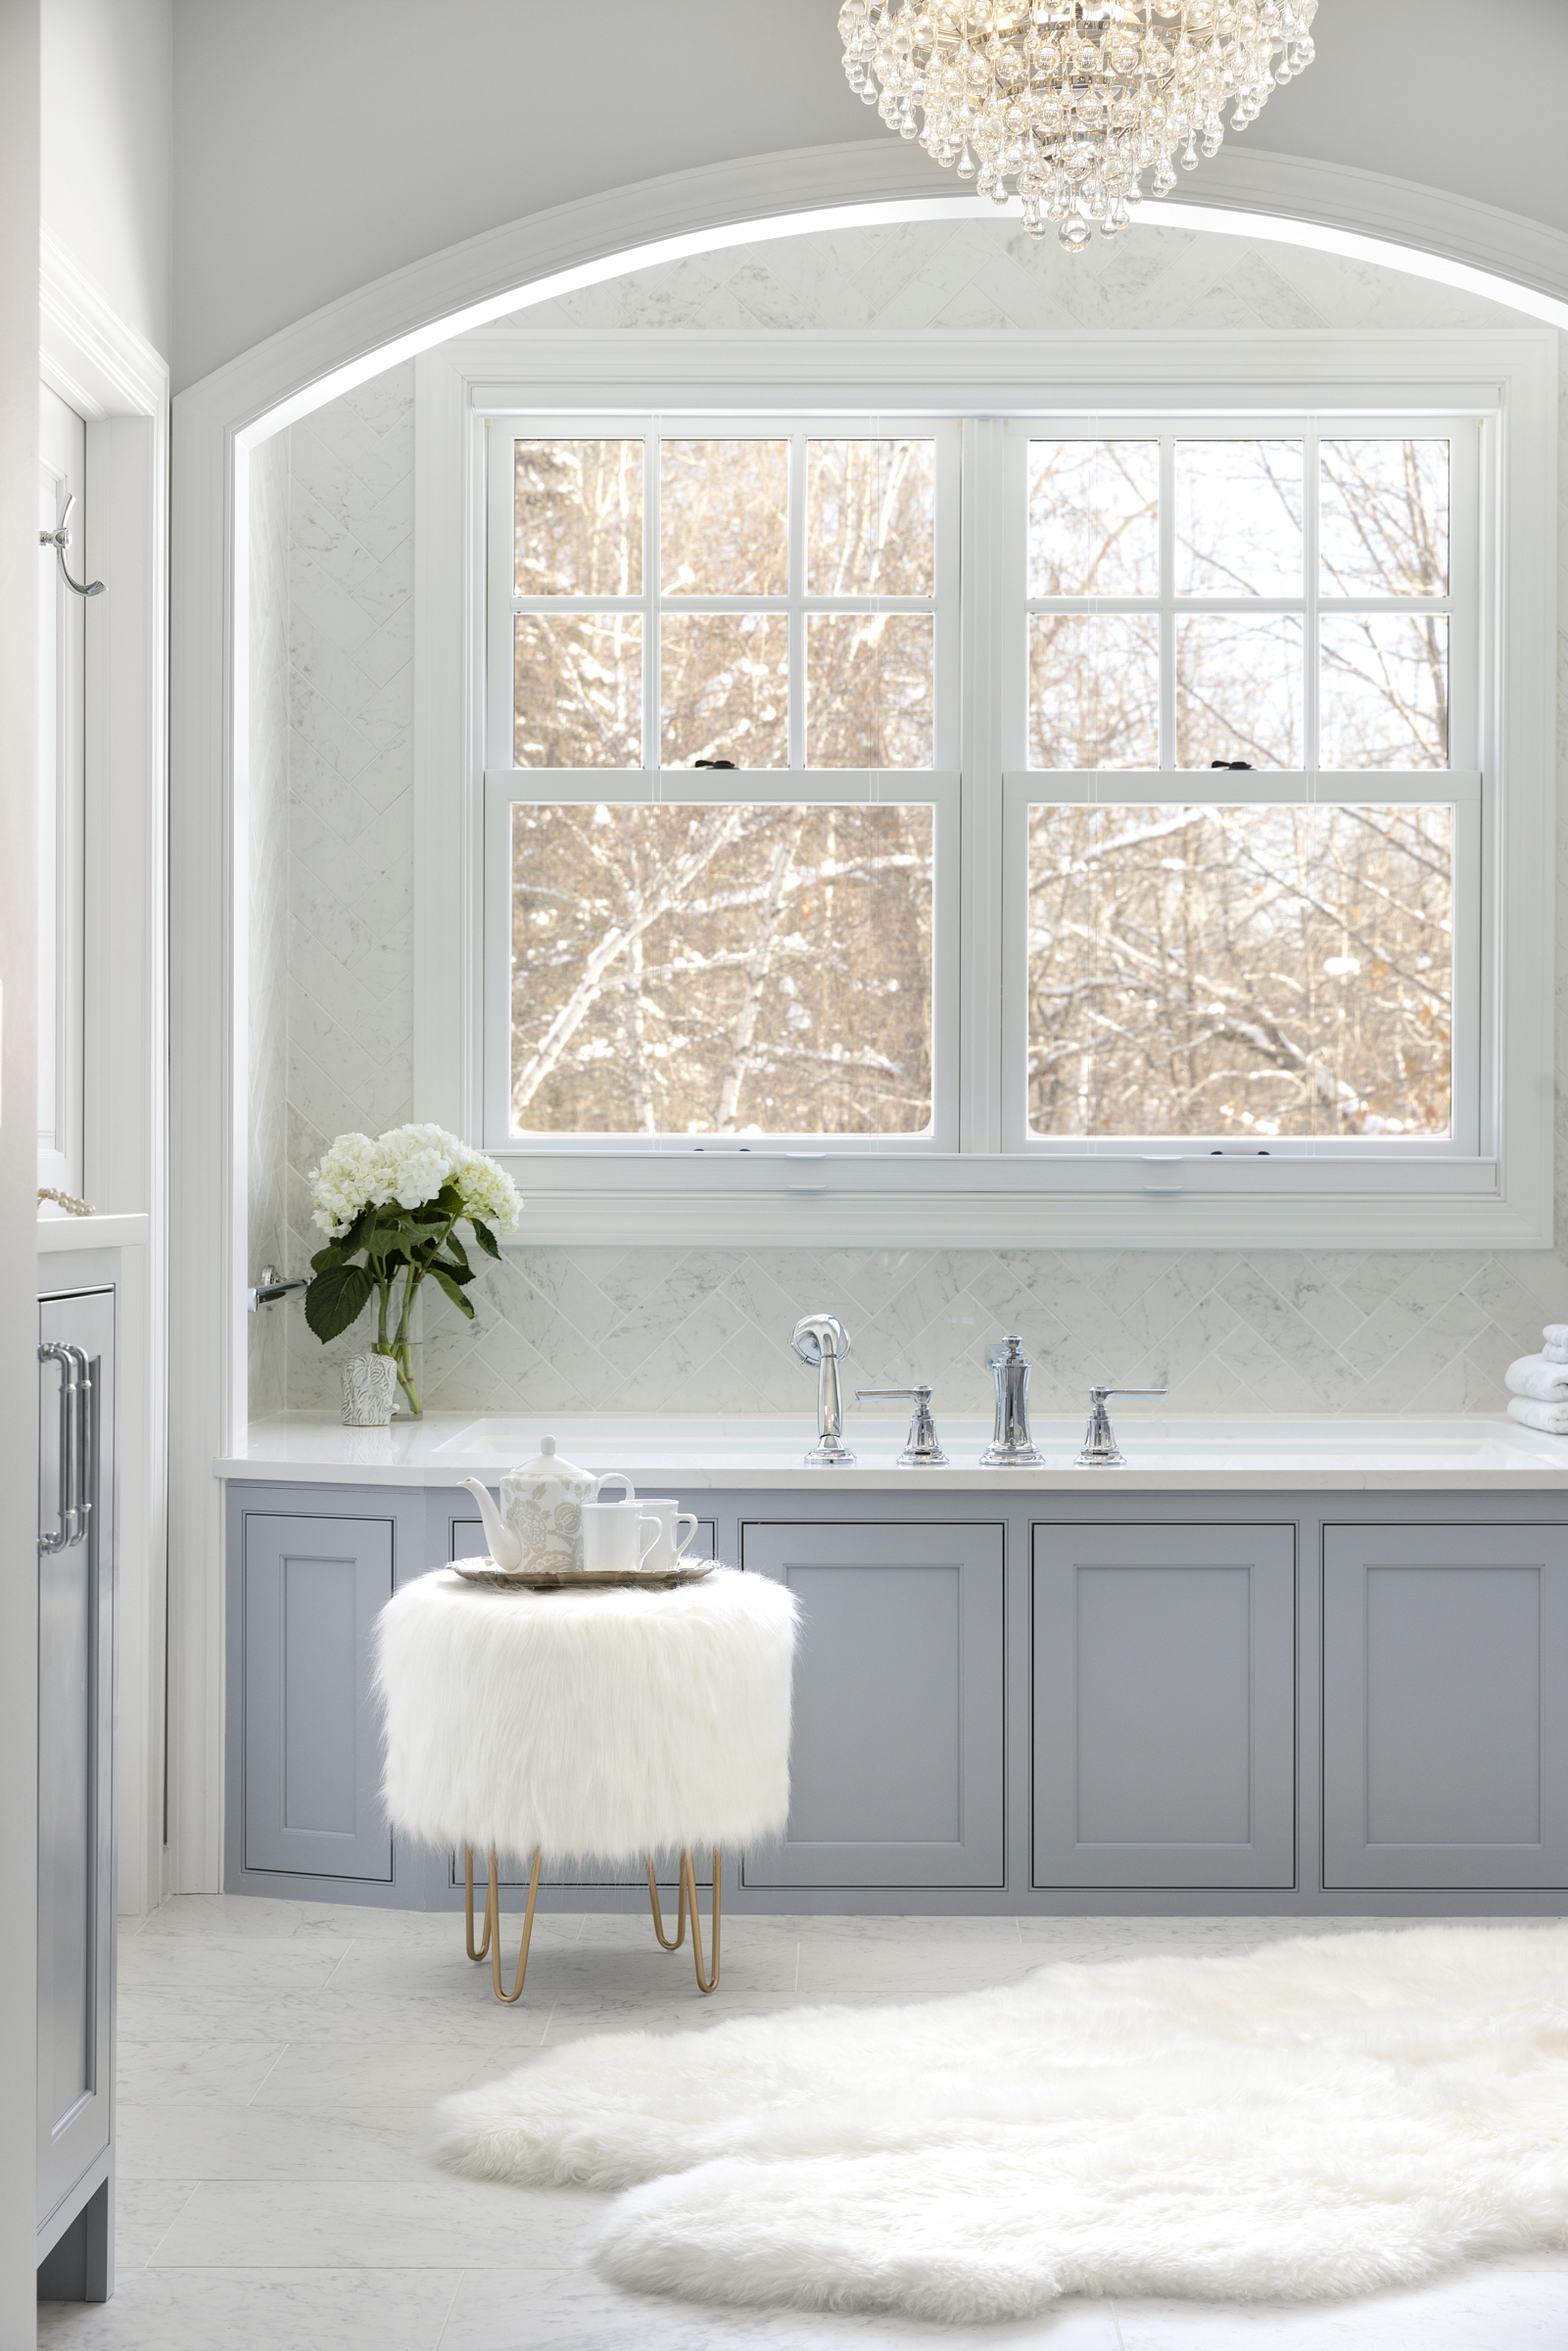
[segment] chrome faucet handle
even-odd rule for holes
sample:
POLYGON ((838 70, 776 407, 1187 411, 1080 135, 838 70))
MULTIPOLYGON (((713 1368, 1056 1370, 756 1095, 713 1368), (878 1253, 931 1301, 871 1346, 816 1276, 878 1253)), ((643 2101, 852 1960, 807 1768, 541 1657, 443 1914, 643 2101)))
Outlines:
POLYGON ((842 1443, 843 1410, 838 1367, 850 1354, 850 1338, 841 1320, 829 1313, 814 1313, 799 1319, 792 1335, 793 1350, 803 1363, 818 1369, 818 1444, 804 1457, 808 1465, 852 1465, 856 1456, 842 1443))
POLYGON ((1165 1397, 1168 1388, 1137 1388, 1096 1384, 1089 1388, 1091 1411, 1084 1446, 1075 1458, 1075 1465, 1096 1466, 1124 1465, 1125 1458, 1118 1448, 1106 1405, 1108 1398, 1125 1396, 1156 1399, 1165 1397))
POLYGON ((940 1447, 930 1409, 931 1387, 926 1383, 910 1387, 856 1391, 857 1401, 877 1399, 907 1399, 915 1404, 905 1447, 897 1458, 903 1465, 943 1465, 949 1460, 940 1447))

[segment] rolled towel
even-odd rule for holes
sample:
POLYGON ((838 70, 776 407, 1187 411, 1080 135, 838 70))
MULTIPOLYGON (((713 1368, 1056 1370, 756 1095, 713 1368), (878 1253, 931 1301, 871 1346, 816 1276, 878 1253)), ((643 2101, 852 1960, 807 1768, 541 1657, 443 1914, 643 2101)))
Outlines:
POLYGON ((1553 1364, 1542 1355, 1519 1358, 1508 1367, 1505 1376, 1506 1385, 1514 1395, 1547 1403, 1568 1402, 1568 1365, 1553 1364))
POLYGON ((1559 1403, 1544 1402, 1516 1397, 1508 1402, 1508 1415, 1527 1427, 1557 1436, 1568 1436, 1568 1402, 1559 1403))
POLYGON ((1568 1363, 1568 1324, 1545 1325, 1543 1332, 1544 1345, 1543 1352, 1546 1360, 1553 1363, 1568 1363))

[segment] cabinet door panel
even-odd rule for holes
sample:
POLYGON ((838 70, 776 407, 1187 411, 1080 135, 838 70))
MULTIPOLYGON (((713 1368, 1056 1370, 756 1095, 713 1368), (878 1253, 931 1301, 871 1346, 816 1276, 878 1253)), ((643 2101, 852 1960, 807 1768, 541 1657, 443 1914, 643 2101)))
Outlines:
POLYGON ((385 1881, 393 1877, 391 1838, 380 1804, 381 1741, 371 1688, 371 1627, 393 1589, 393 1530, 388 1520, 294 1517, 252 1512, 245 1519, 245 1859, 247 1868, 385 1881))
POLYGON ((742 1529, 742 1566, 788 1584, 803 1603, 804 1618, 795 1670, 789 1825, 783 1847, 746 1856, 745 1883, 752 1886, 995 1886, 1003 1883, 1003 1533, 991 1526, 760 1523, 742 1529))
MULTIPOLYGON (((115 1604, 118 1497, 115 1466, 116 1298, 112 1290, 40 1300, 39 1339, 79 1348, 91 1378, 84 1459, 90 1507, 78 1539, 38 1557, 37 2216, 40 2226, 52 2221, 110 2144, 114 2045, 115 1888, 114 1880, 115 1604)), ((59 1422, 61 1367, 54 1361, 41 1367, 40 1528, 56 1529, 61 1519, 59 1422)))
POLYGON ((1040 1886, 1291 1886, 1294 1882, 1295 1531, 1288 1527, 1037 1526, 1034 1531, 1034 1881, 1040 1886))
POLYGON ((1325 1529, 1324 1659, 1325 1883, 1345 1887, 1537 1887, 1568 1884, 1568 1528, 1546 1526, 1348 1526, 1325 1529))

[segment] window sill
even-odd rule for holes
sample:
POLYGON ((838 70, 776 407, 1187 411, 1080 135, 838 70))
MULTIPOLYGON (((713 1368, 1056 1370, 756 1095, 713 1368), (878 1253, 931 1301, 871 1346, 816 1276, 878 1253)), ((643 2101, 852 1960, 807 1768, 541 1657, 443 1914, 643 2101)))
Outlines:
POLYGON ((525 1199, 520 1245, 599 1245, 613 1240, 655 1245, 927 1247, 1475 1248, 1542 1248, 1551 1245, 1550 1205, 1510 1201, 1496 1160, 1195 1159, 1087 1158, 1046 1160, 980 1154, 903 1158, 874 1155, 807 1160, 758 1152, 697 1161, 692 1154, 511 1152, 502 1155, 525 1199))

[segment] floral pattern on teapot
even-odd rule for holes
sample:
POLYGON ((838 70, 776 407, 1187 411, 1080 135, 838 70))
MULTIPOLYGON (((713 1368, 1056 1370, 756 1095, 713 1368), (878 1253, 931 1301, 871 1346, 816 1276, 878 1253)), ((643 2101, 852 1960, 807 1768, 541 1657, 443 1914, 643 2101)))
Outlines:
POLYGON ((579 1572, 583 1569, 582 1505, 595 1499, 604 1484, 623 1485, 628 1499, 635 1499, 635 1488, 623 1472, 609 1471, 597 1476, 558 1456, 554 1436, 545 1436, 538 1459, 506 1474, 500 1481, 499 1511, 488 1490, 475 1478, 461 1481, 480 1504, 491 1558, 501 1571, 518 1574, 579 1572))

